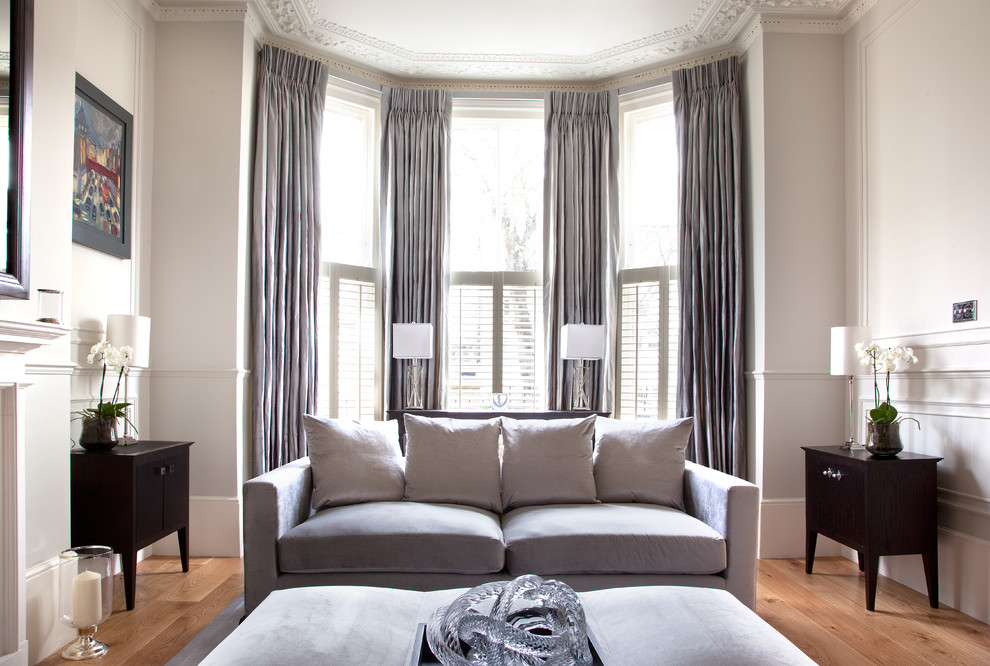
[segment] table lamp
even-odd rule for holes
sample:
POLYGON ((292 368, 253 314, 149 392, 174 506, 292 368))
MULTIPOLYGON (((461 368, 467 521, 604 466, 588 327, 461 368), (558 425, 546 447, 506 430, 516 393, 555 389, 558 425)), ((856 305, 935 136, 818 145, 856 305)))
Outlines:
POLYGON ((424 367, 421 363, 422 359, 433 359, 433 325, 425 323, 394 323, 392 329, 392 341, 393 359, 407 359, 413 361, 406 367, 405 386, 405 409, 422 409, 424 405, 424 367))
POLYGON ((840 447, 844 449, 860 448, 855 442, 854 433, 854 393, 853 385, 854 375, 862 373, 865 368, 860 363, 855 350, 855 345, 860 342, 869 343, 871 335, 870 327, 853 326, 831 327, 831 369, 830 374, 834 376, 846 376, 848 380, 849 413, 848 418, 849 436, 847 441, 840 447))
POLYGON ((579 362, 573 367, 571 393, 571 409, 578 410, 590 410, 589 379, 589 374, 584 364, 585 359, 595 360, 604 358, 605 342, 605 325, 567 324, 562 327, 561 338, 561 357, 565 360, 575 360, 579 362))

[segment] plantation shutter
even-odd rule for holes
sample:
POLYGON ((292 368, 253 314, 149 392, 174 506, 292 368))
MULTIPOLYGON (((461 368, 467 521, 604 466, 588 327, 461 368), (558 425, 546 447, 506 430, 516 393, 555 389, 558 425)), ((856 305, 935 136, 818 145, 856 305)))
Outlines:
POLYGON ((624 419, 664 419, 673 418, 675 408, 677 376, 678 314, 677 286, 673 266, 621 271, 620 276, 619 355, 617 415, 624 419))

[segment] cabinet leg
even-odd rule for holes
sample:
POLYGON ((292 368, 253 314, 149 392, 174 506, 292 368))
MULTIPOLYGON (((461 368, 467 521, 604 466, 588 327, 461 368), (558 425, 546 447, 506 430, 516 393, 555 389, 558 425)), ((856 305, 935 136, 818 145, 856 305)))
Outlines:
POLYGON ((817 542, 818 533, 808 529, 806 539, 806 573, 811 575, 813 568, 813 564, 817 542))
POLYGON ((939 608, 938 569, 937 546, 922 554, 930 605, 933 608, 939 608))
POLYGON ((858 557, 858 561, 859 571, 864 573, 865 569, 864 557, 862 552, 857 552, 858 557))
POLYGON ((136 573, 137 557, 137 550, 121 553, 121 564, 124 581, 126 610, 133 610, 135 603, 136 573))
POLYGON ((875 611, 875 603, 878 577, 879 559, 879 555, 874 555, 868 552, 864 555, 865 563, 865 579, 866 605, 868 611, 875 611))
POLYGON ((183 573, 189 571, 189 562, 188 555, 189 551, 188 546, 188 527, 183 527, 178 530, 178 537, 181 563, 183 573))

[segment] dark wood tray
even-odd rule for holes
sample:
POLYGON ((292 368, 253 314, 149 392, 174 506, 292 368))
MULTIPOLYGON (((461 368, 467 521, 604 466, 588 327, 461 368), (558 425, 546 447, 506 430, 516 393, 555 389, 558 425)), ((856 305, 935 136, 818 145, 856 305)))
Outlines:
MULTIPOLYGON (((426 623, 419 623, 410 666, 442 666, 441 663, 433 653, 428 643, 426 636, 426 623)), ((593 666, 609 666, 600 656, 600 650, 597 641, 589 626, 588 634, 593 666)))

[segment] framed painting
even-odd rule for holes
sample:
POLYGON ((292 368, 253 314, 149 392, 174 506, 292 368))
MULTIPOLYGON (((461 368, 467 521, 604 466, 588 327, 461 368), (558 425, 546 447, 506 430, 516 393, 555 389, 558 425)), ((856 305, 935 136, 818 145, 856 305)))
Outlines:
POLYGON ((131 169, 133 142, 133 116, 78 73, 76 77, 73 176, 72 241, 126 259, 130 258, 131 169))

